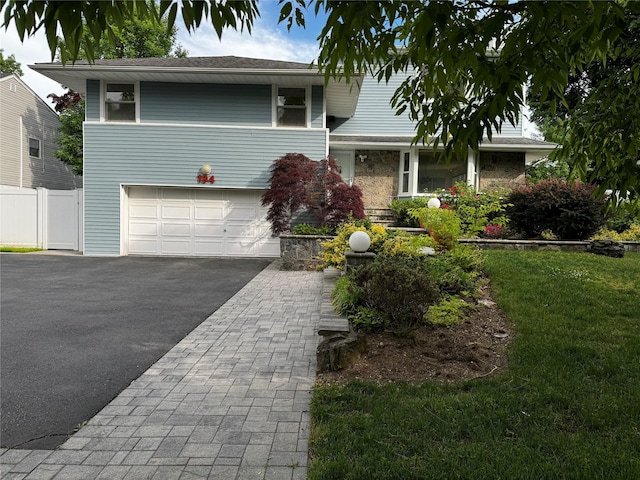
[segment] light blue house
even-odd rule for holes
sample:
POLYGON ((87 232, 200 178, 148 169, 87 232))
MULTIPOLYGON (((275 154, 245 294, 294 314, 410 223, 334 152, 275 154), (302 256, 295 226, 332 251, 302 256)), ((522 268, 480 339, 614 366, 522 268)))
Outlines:
POLYGON ((492 143, 448 165, 439 164, 428 150, 410 146, 414 127, 405 116, 396 117, 388 102, 401 78, 386 84, 361 76, 352 78, 350 84, 335 80, 325 86, 323 75, 306 64, 234 57, 203 57, 100 60, 92 65, 82 62, 64 66, 58 63, 36 64, 31 68, 86 95, 86 120, 84 124, 84 253, 90 255, 279 256, 279 241, 272 238, 260 199, 269 179, 271 162, 291 151, 319 160, 332 153, 340 165, 343 178, 362 187, 367 209, 384 209, 393 198, 420 195, 426 189, 446 186, 463 179, 481 188, 518 181, 524 174, 525 161, 542 156, 553 146, 524 138, 521 127, 507 128, 492 143))

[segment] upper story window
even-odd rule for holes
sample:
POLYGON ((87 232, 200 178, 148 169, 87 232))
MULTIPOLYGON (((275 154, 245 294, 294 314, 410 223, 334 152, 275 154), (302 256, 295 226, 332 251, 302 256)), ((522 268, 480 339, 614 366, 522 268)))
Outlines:
POLYGON ((105 91, 105 117, 106 121, 128 121, 132 122, 136 121, 136 89, 134 83, 107 83, 105 91))
POLYGON ((32 157, 37 158, 41 158, 41 143, 39 139, 35 138, 29 137, 29 156, 32 157))
POLYGON ((277 126, 294 127, 305 127, 307 124, 307 107, 306 88, 292 87, 279 87, 277 90, 277 109, 276 114, 277 122, 277 126))

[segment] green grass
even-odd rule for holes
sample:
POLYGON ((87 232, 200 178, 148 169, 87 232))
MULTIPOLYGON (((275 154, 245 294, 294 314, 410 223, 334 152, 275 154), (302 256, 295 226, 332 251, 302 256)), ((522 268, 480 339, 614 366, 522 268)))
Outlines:
POLYGON ((0 246, 0 252, 24 253, 27 253, 32 252, 39 251, 43 250, 41 248, 23 247, 4 246, 0 246))
POLYGON ((357 381, 341 387, 317 387, 312 402, 312 419, 310 479, 558 479, 621 479, 640 478, 640 254, 626 254, 622 260, 588 254, 545 252, 489 251, 486 262, 496 300, 516 327, 517 334, 509 352, 510 368, 499 375, 453 385, 427 382, 421 385, 395 384, 382 386, 357 381))

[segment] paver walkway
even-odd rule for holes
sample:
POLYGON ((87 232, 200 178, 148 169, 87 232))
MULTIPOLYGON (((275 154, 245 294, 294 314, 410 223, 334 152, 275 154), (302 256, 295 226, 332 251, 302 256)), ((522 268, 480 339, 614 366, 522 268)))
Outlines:
POLYGON ((306 478, 309 429, 309 402, 315 374, 318 339, 315 329, 319 318, 323 275, 317 272, 280 272, 276 264, 271 264, 110 403, 57 450, 0 450, 0 476, 4 479, 59 479, 63 480, 124 479, 274 479, 281 480, 306 478))

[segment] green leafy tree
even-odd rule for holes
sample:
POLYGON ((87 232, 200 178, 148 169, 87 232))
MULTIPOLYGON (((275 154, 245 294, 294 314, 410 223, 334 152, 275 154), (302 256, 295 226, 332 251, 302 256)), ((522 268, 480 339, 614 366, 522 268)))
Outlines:
MULTIPOLYGON (((623 32, 610 46, 606 55, 606 62, 592 62, 583 70, 570 73, 563 94, 565 102, 554 104, 551 98, 542 99, 540 95, 529 97, 533 120, 538 124, 546 139, 566 145, 564 149, 554 154, 548 165, 563 166, 563 172, 574 166, 577 174, 596 184, 603 184, 612 173, 611 167, 615 161, 620 169, 616 172, 620 177, 626 174, 626 165, 632 173, 640 161, 640 157, 632 139, 640 134, 640 121, 637 117, 640 103, 630 95, 638 93, 638 63, 640 59, 640 11, 626 7, 625 12, 626 25, 623 32), (594 144, 588 137, 595 135, 603 139, 605 134, 610 135, 599 145, 594 144)), ((630 175, 628 179, 620 178, 620 189, 637 186, 637 176, 630 175), (626 186, 626 180, 632 184, 626 186)), ((638 188, 633 189, 637 195, 638 188)))
POLYGON ((64 163, 70 165, 74 173, 81 176, 83 172, 83 144, 82 125, 85 114, 85 103, 83 99, 73 104, 66 108, 59 116, 60 122, 57 141, 59 149, 54 152, 55 156, 64 163))
MULTIPOLYGON (((124 21, 121 27, 116 27, 112 30, 114 40, 113 44, 107 37, 102 37, 96 46, 92 50, 96 58, 124 58, 167 57, 171 56, 184 57, 188 54, 180 44, 176 45, 177 28, 169 27, 167 18, 162 18, 158 24, 147 18, 140 19, 131 18, 124 21)), ((72 167, 75 174, 83 175, 83 136, 82 123, 85 117, 85 104, 80 95, 69 89, 66 93, 60 96, 50 94, 56 110, 61 113, 60 118, 61 123, 57 142, 60 148, 53 153, 58 159, 72 167)), ((66 42, 60 42, 59 58, 64 58, 70 55, 66 42)), ((86 34, 82 39, 83 47, 80 58, 88 49, 84 44, 90 33, 89 27, 85 26, 86 34)))
MULTIPOLYGON (((161 17, 159 21, 154 20, 159 14, 159 5, 147 1, 152 17, 131 17, 124 20, 121 25, 112 27, 107 36, 101 36, 97 43, 89 45, 92 39, 89 25, 85 24, 80 50, 77 57, 81 59, 105 59, 128 58, 164 57, 186 57, 188 53, 180 44, 176 44, 177 36, 177 29, 174 25, 170 26, 167 16, 161 17), (90 57, 87 52, 93 53, 90 57)), ((58 56, 60 59, 73 58, 70 45, 63 39, 59 44, 58 56)))
POLYGON ((12 73, 22 77, 23 73, 20 63, 16 61, 15 56, 12 54, 5 58, 4 55, 4 50, 0 48, 0 73, 12 74, 12 73))
MULTIPOLYGON (((406 80, 396 91, 393 102, 399 113, 406 112, 416 123, 416 143, 424 141, 444 148, 447 158, 478 146, 486 136, 490 139, 506 123, 517 124, 524 101, 523 86, 528 83, 532 94, 553 108, 566 103, 565 92, 570 75, 625 57, 638 60, 638 44, 618 42, 627 28, 632 14, 640 10, 640 1, 559 1, 551 2, 464 0, 441 2, 418 1, 406 2, 375 1, 359 2, 315 0, 315 10, 326 15, 327 21, 319 37, 320 45, 318 64, 328 78, 334 76, 349 78, 359 72, 371 72, 384 81, 394 74, 406 75, 406 80)), ((0 0, 5 13, 3 26, 13 22, 22 38, 42 28, 46 33, 53 54, 58 46, 57 30, 61 31, 69 50, 68 59, 77 58, 84 37, 93 39, 85 43, 87 59, 94 58, 92 47, 104 36, 115 45, 113 29, 132 16, 158 21, 166 13, 169 27, 174 25, 179 10, 189 32, 209 20, 219 37, 227 27, 250 31, 259 12, 257 1, 231 2, 224 0, 206 0, 160 1, 158 11, 144 2, 129 0, 118 2, 21 2, 14 0, 0 0), (82 29, 83 21, 89 26, 88 32, 82 29)), ((623 74, 625 89, 602 89, 599 102, 590 102, 583 109, 589 120, 572 128, 572 135, 564 137, 558 154, 573 158, 576 170, 583 178, 600 178, 599 190, 608 188, 633 195, 640 191, 640 167, 637 162, 640 145, 640 61, 634 61, 623 74), (587 172, 589 163, 593 161, 593 170, 587 172)), ((304 26, 303 12, 308 0, 282 0, 279 21, 304 26)))

